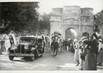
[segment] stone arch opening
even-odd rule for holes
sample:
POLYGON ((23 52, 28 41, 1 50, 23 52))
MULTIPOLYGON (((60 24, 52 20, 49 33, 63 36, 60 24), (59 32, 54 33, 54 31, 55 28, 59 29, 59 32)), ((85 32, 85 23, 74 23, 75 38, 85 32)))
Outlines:
POLYGON ((68 27, 65 31, 65 39, 75 39, 77 37, 77 33, 75 29, 76 28, 71 27, 69 29, 68 27))

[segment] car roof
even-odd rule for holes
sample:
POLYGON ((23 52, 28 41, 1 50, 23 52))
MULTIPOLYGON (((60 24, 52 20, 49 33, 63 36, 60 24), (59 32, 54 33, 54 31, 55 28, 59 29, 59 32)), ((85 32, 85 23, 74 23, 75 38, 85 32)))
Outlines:
POLYGON ((19 36, 20 38, 23 37, 32 37, 36 38, 36 36, 19 36))
POLYGON ((19 38, 23 38, 21 37, 27 38, 25 37, 31 38, 29 37, 33 38, 42 39, 42 36, 19 36, 19 38))

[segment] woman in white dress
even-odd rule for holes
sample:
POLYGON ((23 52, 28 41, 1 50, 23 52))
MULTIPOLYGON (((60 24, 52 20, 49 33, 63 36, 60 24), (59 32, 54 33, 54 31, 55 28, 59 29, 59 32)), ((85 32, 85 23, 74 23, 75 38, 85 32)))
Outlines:
POLYGON ((10 42, 9 37, 6 33, 4 36, 5 40, 5 42, 6 54, 8 53, 8 50, 11 46, 10 42))
POLYGON ((75 51, 74 56, 74 60, 76 64, 77 67, 79 64, 79 44, 76 39, 74 42, 74 47, 75 51))

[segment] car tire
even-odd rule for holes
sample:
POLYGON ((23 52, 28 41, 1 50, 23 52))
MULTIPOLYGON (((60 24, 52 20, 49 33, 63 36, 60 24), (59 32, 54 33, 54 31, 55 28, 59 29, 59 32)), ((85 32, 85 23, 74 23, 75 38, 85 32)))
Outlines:
POLYGON ((14 56, 9 56, 9 60, 11 60, 11 62, 14 58, 14 56))
POLYGON ((33 62, 36 58, 36 51, 33 52, 34 56, 31 57, 31 58, 33 62))
POLYGON ((33 55, 31 58, 33 62, 36 58, 34 53, 34 57, 33 55))
POLYGON ((44 52, 44 48, 42 48, 42 55, 44 52))

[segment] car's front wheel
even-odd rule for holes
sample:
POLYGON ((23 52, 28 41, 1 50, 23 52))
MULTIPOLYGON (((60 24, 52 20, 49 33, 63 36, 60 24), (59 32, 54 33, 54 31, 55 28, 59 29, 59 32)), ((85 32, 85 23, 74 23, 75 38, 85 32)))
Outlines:
POLYGON ((35 55, 30 58, 34 61, 37 57, 37 55, 36 57, 37 53, 35 49, 32 53, 35 55))
POLYGON ((31 58, 33 62, 35 59, 35 57, 33 56, 31 58))
POLYGON ((12 60, 14 59, 14 56, 9 56, 9 59, 12 60))

